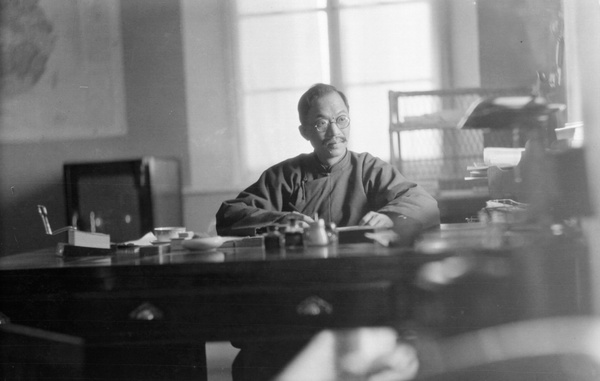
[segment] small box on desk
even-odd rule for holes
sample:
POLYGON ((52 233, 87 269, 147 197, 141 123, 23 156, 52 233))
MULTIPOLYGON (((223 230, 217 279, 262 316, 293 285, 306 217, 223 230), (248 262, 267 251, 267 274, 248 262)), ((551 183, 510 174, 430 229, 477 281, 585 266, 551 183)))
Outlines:
POLYGON ((383 229, 379 228, 370 226, 350 226, 346 227, 338 227, 336 231, 338 235, 338 244, 364 243, 371 243, 374 241, 372 239, 365 236, 365 233, 372 233, 383 229))
POLYGON ((114 250, 111 247, 110 240, 110 236, 106 234, 86 232, 69 227, 67 233, 68 243, 61 242, 57 244, 56 254, 61 256, 68 257, 97 256, 104 256, 114 254, 114 250))

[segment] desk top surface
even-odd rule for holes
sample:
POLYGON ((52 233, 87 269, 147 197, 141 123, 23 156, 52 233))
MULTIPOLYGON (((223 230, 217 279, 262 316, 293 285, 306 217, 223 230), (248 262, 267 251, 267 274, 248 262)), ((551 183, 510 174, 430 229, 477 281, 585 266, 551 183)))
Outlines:
POLYGON ((481 244, 482 225, 476 224, 450 224, 424 234, 425 239, 418 242, 416 251, 414 247, 385 247, 376 243, 360 243, 333 245, 322 247, 311 247, 289 248, 273 251, 266 251, 262 246, 220 248, 204 251, 189 251, 185 250, 149 255, 143 255, 126 250, 119 250, 116 254, 103 256, 71 257, 64 257, 56 254, 56 250, 52 248, 0 257, 0 271, 11 270, 57 269, 88 268, 94 269, 103 268, 135 267, 139 268, 177 266, 199 267, 226 266, 231 267, 235 265, 249 266, 266 264, 272 267, 284 267, 288 264, 298 265, 299 262, 317 262, 321 264, 346 260, 354 262, 372 261, 396 263, 401 256, 405 262, 412 258, 418 261, 427 261, 436 255, 446 256, 457 250, 474 249, 480 251, 486 249, 481 244), (433 246, 434 250, 430 250, 429 246, 433 246))
POLYGON ((0 257, 0 271, 9 270, 43 269, 64 268, 135 266, 190 265, 224 263, 273 262, 344 258, 373 257, 386 257, 397 256, 409 250, 405 248, 387 248, 380 245, 366 243, 332 246, 284 249, 276 251, 267 251, 261 247, 216 249, 205 251, 176 251, 168 253, 143 256, 138 253, 129 253, 125 251, 118 251, 114 255, 79 257, 68 258, 57 255, 54 249, 50 248, 32 252, 0 257))

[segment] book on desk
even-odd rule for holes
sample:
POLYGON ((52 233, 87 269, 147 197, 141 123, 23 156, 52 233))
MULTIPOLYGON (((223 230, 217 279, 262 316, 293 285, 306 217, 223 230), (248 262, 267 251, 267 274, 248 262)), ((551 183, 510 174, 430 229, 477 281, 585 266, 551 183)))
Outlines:
POLYGON ((110 255, 113 250, 111 247, 110 236, 106 234, 87 232, 78 230, 74 228, 69 228, 67 231, 67 242, 59 242, 57 245, 57 254, 65 257, 80 256, 87 256, 110 255))

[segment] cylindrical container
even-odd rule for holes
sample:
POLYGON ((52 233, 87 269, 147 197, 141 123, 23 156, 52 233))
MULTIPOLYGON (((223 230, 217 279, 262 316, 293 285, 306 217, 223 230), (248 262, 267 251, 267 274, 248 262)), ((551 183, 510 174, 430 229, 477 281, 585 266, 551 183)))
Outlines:
POLYGON ((296 219, 291 219, 288 225, 285 230, 284 234, 285 238, 285 247, 303 247, 303 232, 301 227, 297 223, 296 219))
POLYGON ((325 223, 323 219, 318 219, 315 223, 310 224, 309 228, 304 230, 304 244, 307 246, 324 246, 329 244, 329 240, 327 232, 325 227, 325 223))

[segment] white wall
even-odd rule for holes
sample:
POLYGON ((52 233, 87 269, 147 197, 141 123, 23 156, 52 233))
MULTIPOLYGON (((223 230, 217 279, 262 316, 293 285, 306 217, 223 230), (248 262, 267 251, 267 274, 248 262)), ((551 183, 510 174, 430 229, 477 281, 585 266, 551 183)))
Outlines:
POLYGON ((234 197, 245 186, 239 183, 240 176, 239 171, 240 149, 236 111, 236 85, 233 54, 234 46, 230 18, 231 1, 215 0, 181 0, 182 38, 184 49, 184 70, 186 78, 186 97, 188 128, 188 149, 190 153, 190 165, 189 182, 183 191, 184 203, 184 222, 189 229, 198 232, 208 231, 220 204, 223 200, 234 197))
POLYGON ((452 85, 456 88, 479 87, 480 83, 479 52, 479 42, 477 10, 477 2, 472 0, 452 0, 451 5, 450 14, 452 22, 450 26, 450 35, 452 46, 451 58, 452 64, 452 85))
POLYGON ((566 35, 567 41, 567 63, 568 73, 573 73, 571 80, 580 80, 572 87, 576 92, 572 99, 581 103, 574 108, 581 110, 581 116, 584 123, 584 130, 587 164, 591 199, 596 212, 594 216, 585 222, 586 234, 590 248, 590 269, 592 277, 591 282, 593 310, 597 315, 600 311, 600 269, 600 173, 595 164, 600 162, 600 110, 598 104, 600 94, 600 2, 596 0, 564 0, 565 20, 566 32, 572 34, 566 35), (570 62, 568 57, 575 57, 570 62))

